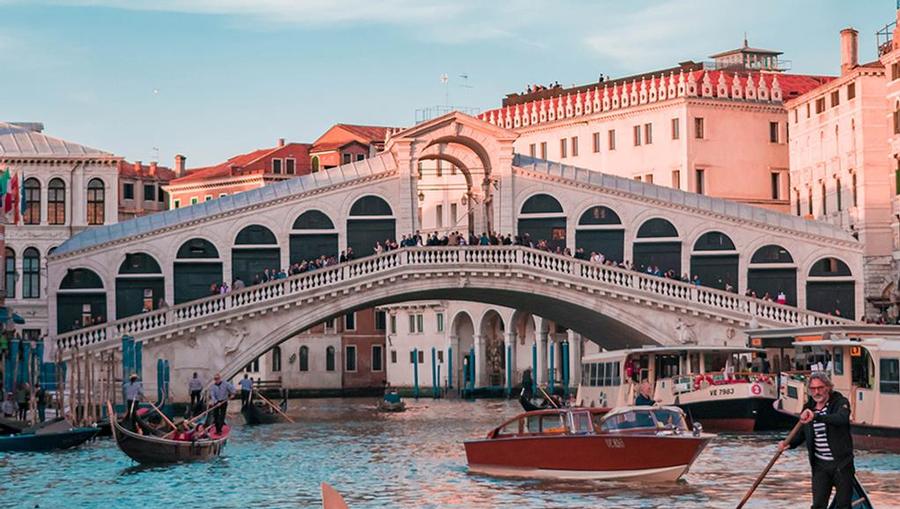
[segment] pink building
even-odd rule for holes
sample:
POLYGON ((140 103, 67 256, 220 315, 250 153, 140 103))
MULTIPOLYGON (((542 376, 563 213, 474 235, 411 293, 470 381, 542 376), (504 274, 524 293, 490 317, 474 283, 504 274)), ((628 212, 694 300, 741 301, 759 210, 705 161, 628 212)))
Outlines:
POLYGON ((479 118, 521 133, 514 146, 517 152, 603 172, 787 212, 790 204, 788 175, 787 116, 783 102, 812 90, 832 78, 782 73, 778 52, 751 48, 745 42, 742 48, 713 55, 714 62, 700 63, 689 61, 672 68, 570 88, 537 86, 523 94, 509 94, 500 108, 482 113, 479 118))
MULTIPOLYGON (((883 305, 882 294, 890 287, 892 242, 891 225, 891 165, 888 146, 889 128, 885 97, 885 65, 879 61, 860 64, 858 60, 858 33, 850 28, 841 31, 841 46, 840 77, 787 102, 790 131, 791 211, 797 215, 831 223, 853 232, 865 246, 865 294, 867 299, 866 314, 872 316, 883 305)), ((831 280, 850 277, 842 273, 840 266, 823 267, 815 277, 831 280)))
MULTIPOLYGON (((879 52, 885 72, 886 98, 884 105, 883 119, 887 126, 888 143, 887 148, 890 157, 887 161, 891 174, 889 192, 892 250, 891 263, 891 281, 880 297, 880 302, 883 307, 891 309, 893 314, 897 314, 900 297, 898 286, 900 279, 900 28, 900 23, 894 22, 878 33, 884 39, 879 41, 879 52)), ((897 20, 900 21, 900 10, 897 10, 897 20)))

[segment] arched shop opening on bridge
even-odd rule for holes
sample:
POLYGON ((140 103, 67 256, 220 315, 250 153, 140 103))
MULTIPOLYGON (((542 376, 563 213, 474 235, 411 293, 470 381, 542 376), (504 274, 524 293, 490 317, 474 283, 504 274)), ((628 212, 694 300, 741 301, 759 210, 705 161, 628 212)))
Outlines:
POLYGON ((338 255, 338 234, 333 222, 326 214, 317 210, 309 210, 297 217, 293 224, 289 240, 289 259, 291 264, 318 258, 322 256, 330 257, 338 255))
POLYGON ((833 257, 827 257, 819 260, 813 264, 808 274, 806 287, 807 309, 829 314, 838 314, 843 317, 855 319, 855 283, 850 268, 845 262, 833 257))
POLYGON ((566 228, 567 220, 563 208, 557 199, 547 194, 537 194, 528 198, 522 205, 518 222, 518 233, 523 239, 527 235, 530 241, 536 245, 541 240, 546 241, 548 246, 551 250, 566 249, 566 228))
POLYGON ((175 304, 186 302, 209 296, 211 285, 222 283, 223 275, 223 265, 218 251, 212 243, 202 238, 196 238, 183 243, 178 249, 174 263, 174 298, 175 304))
POLYGON ((145 253, 127 253, 119 268, 116 280, 116 318, 123 318, 156 309, 160 301, 164 296, 164 280, 159 263, 151 256, 145 253))
POLYGON ((691 255, 691 277, 698 276, 701 285, 722 290, 729 288, 733 291, 737 292, 739 271, 739 255, 731 238, 721 232, 715 231, 702 234, 695 243, 691 255))
POLYGON ((280 251, 276 237, 272 231, 261 225, 249 225, 241 230, 236 237, 234 246, 232 248, 232 281, 239 279, 248 285, 258 282, 267 269, 272 277, 272 270, 276 273, 281 269, 280 251))
POLYGON ((355 257, 367 256, 373 254, 376 243, 384 244, 386 240, 396 241, 396 222, 390 205, 383 199, 377 196, 370 195, 361 197, 352 204, 347 221, 347 247, 352 249, 355 257))
POLYGON ((489 386, 498 387, 505 385, 506 372, 505 331, 505 325, 502 318, 496 310, 490 310, 483 315, 480 331, 480 335, 483 345, 483 349, 485 373, 483 383, 489 386))
POLYGON ((450 339, 451 347, 456 350, 450 353, 453 365, 447 368, 452 370, 452 377, 453 383, 463 387, 468 387, 474 383, 474 370, 469 368, 469 356, 474 347, 475 326, 472 318, 466 311, 460 311, 454 317, 451 323, 451 334, 450 339))
POLYGON ((582 249, 587 257, 593 252, 601 254, 608 260, 619 262, 624 261, 624 242, 625 230, 621 220, 617 213, 605 206, 595 206, 582 213, 576 228, 576 249, 582 249))
POLYGON ((786 249, 778 245, 770 244, 759 248, 752 255, 748 270, 747 289, 752 291, 755 295, 761 298, 767 294, 775 299, 782 291, 786 298, 786 304, 793 306, 797 304, 797 268, 792 256, 786 249))
POLYGON ((672 270, 677 275, 681 275, 681 241, 677 230, 673 224, 667 220, 660 218, 653 218, 644 222, 638 230, 633 249, 634 266, 643 272, 649 267, 658 267, 662 273, 672 270))
POLYGON ((83 268, 77 268, 68 270, 60 285, 57 295, 57 331, 64 332, 105 322, 107 306, 106 293, 101 278, 93 271, 83 268))

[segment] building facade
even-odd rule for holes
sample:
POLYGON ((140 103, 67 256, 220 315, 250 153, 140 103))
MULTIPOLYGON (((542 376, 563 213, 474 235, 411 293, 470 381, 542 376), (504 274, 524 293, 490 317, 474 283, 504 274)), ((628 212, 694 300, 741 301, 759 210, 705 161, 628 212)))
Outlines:
MULTIPOLYGON (((890 117, 885 96, 886 79, 885 65, 880 61, 859 64, 858 59, 858 33, 849 27, 841 32, 840 77, 787 102, 790 130, 791 206, 792 214, 830 223, 848 230, 863 243, 865 251, 865 277, 866 315, 871 318, 886 310, 892 285, 891 175, 892 165, 889 156, 890 117)), ((823 265, 819 271, 821 276, 839 276, 837 267, 823 265)))
POLYGON ((373 126, 346 124, 335 124, 313 142, 310 152, 310 164, 313 171, 332 168, 344 164, 368 158, 383 150, 386 137, 389 128, 380 126, 373 126))
POLYGON ((787 116, 784 102, 831 80, 827 77, 783 73, 777 52, 747 47, 746 40, 744 47, 712 56, 713 62, 700 63, 689 61, 667 69, 570 88, 536 87, 522 94, 508 94, 501 108, 483 112, 478 118, 520 133, 514 147, 519 153, 643 181, 786 212, 790 202, 788 177, 787 116))
MULTIPOLYGON (((896 20, 881 32, 887 39, 878 47, 885 73, 885 100, 884 121, 888 126, 888 139, 887 148, 889 155, 887 162, 891 176, 889 189, 891 244, 891 284, 883 293, 881 301, 882 306, 893 311, 892 315, 900 315, 898 308, 900 304, 900 29, 896 20)), ((897 10, 897 20, 900 21, 900 9, 897 10)))

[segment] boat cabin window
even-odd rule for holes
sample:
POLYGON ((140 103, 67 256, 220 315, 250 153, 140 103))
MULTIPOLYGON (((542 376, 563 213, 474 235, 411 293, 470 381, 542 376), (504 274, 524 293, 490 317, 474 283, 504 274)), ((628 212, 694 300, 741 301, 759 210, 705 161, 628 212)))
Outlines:
POLYGON ((833 369, 835 375, 844 375, 844 357, 843 352, 841 348, 837 348, 834 350, 833 369))
POLYGON ((679 356, 675 354, 669 355, 657 355, 655 358, 655 368, 656 378, 671 378, 680 374, 680 360, 679 356))
POLYGON ((605 432, 624 431, 645 428, 655 429, 656 425, 653 416, 649 410, 632 410, 606 417, 601 424, 601 430, 605 432))
POLYGON ((896 394, 900 393, 900 360, 888 358, 884 358, 880 360, 880 377, 879 384, 881 393, 896 394))
POLYGON ((571 429, 573 434, 582 434, 591 433, 594 431, 593 422, 591 418, 590 412, 585 411, 571 412, 571 429))
POLYGON ((567 429, 563 414, 550 414, 541 416, 541 433, 565 433, 567 429))
POLYGON ((539 434, 541 430, 540 423, 540 415, 532 415, 526 417, 524 432, 532 434, 539 434))
POLYGON ((659 426, 666 429, 678 430, 683 431, 687 431, 688 429, 682 414, 668 409, 658 409, 653 410, 653 414, 656 419, 659 426))
POLYGON ((507 423, 499 428, 495 433, 495 437, 500 437, 516 435, 520 433, 520 425, 523 420, 521 419, 517 419, 507 423))
POLYGON ((620 366, 618 362, 604 362, 602 363, 589 363, 583 365, 583 385, 591 386, 595 387, 600 386, 619 386, 621 379, 620 366))
POLYGON ((874 363, 870 355, 866 349, 860 346, 850 346, 852 384, 861 389, 871 389, 874 384, 874 363))

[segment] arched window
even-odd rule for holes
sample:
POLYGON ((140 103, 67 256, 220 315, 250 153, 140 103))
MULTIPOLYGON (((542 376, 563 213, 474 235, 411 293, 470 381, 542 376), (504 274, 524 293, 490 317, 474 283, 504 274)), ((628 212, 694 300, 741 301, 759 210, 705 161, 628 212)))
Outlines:
POLYGON ((126 253, 125 259, 120 265, 119 270, 119 274, 158 274, 162 272, 159 264, 153 257, 145 253, 138 252, 136 253, 126 253))
POLYGON ((271 349, 272 357, 272 372, 280 372, 281 370, 282 359, 280 346, 276 346, 271 349))
POLYGON ((27 248, 23 253, 23 298, 40 298, 40 254, 36 248, 27 248))
POLYGON ((333 223, 327 215, 320 211, 316 210, 309 210, 297 217, 293 224, 293 230, 330 230, 335 228, 333 223))
POLYGON ((24 190, 25 208, 23 216, 23 222, 28 225, 41 224, 41 184, 36 178, 27 178, 24 183, 24 190))
POLYGON ((66 218, 66 189, 65 184, 60 178, 54 178, 49 182, 48 189, 48 223, 52 225, 60 225, 65 224, 66 218))
POLYGON ((562 213, 563 209, 558 200, 547 194, 537 194, 527 199, 523 205, 521 211, 522 214, 540 213, 562 213))
POLYGON ((311 172, 314 173, 318 172, 320 168, 320 164, 318 156, 314 156, 311 160, 311 172))
POLYGON ((675 237, 679 236, 677 230, 672 223, 664 219, 658 218, 654 218, 643 223, 639 229, 637 234, 637 238, 675 237))
POLYGON ((851 272, 847 264, 837 258, 829 257, 818 260, 811 268, 809 272, 809 276, 814 277, 831 277, 852 276, 851 272))
POLYGON ((731 251, 735 250, 735 246, 732 240, 724 233, 714 231, 703 234, 694 244, 694 251, 731 251))
POLYGON ((309 371, 309 348, 305 345, 300 347, 299 352, 299 368, 301 372, 305 372, 309 371))
POLYGON ((621 224, 621 220, 617 213, 605 206, 594 206, 583 213, 579 221, 578 225, 616 225, 621 224))
POLYGON ((238 234, 235 241, 235 245, 262 245, 277 244, 276 238, 273 232, 264 226, 258 225, 251 225, 242 229, 238 234))
POLYGON ((790 253, 784 248, 778 245, 766 245, 755 251, 751 259, 751 264, 762 264, 785 263, 793 263, 793 259, 790 253))
POLYGON ((335 371, 335 350, 333 346, 328 346, 326 349, 326 371, 332 372, 335 371))
POLYGON ((352 206, 349 215, 354 216, 391 216, 393 213, 388 203, 383 199, 379 197, 369 195, 371 196, 365 196, 357 200, 352 206))
POLYGON ((219 259, 219 254, 214 245, 205 239, 196 238, 188 241, 182 244, 177 252, 176 258, 180 259, 219 259))
POLYGON ((105 188, 102 180, 98 179, 93 179, 88 183, 87 194, 87 221, 89 225, 102 225, 105 221, 105 188))
POLYGON ((16 296, 16 284, 15 253, 11 248, 7 247, 5 250, 5 279, 6 299, 14 299, 16 296))

